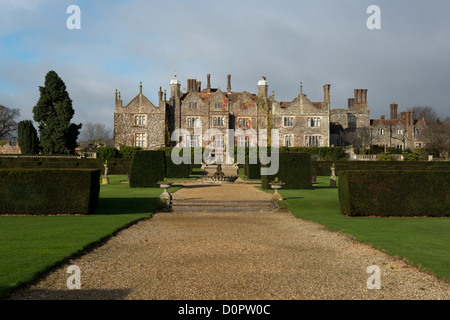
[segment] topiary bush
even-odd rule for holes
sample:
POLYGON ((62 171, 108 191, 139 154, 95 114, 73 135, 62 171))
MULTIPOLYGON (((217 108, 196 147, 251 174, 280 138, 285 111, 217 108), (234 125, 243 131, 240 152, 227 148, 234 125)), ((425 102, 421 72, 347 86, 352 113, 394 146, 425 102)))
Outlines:
POLYGON ((0 214, 24 214, 37 215, 60 214, 93 214, 97 208, 100 188, 100 170, 76 169, 1 169, 0 172, 0 214))
POLYGON ((277 177, 286 184, 282 188, 289 189, 312 189, 311 157, 310 153, 279 153, 279 171, 274 175, 269 176, 263 175, 261 177, 261 184, 263 189, 269 189, 271 188, 269 183, 277 177))
POLYGON ((169 178, 189 178, 191 171, 191 163, 187 164, 183 163, 179 164, 174 164, 172 160, 171 155, 172 150, 166 150, 165 153, 165 170, 166 174, 165 176, 169 178))
POLYGON ((165 157, 165 152, 163 151, 144 150, 134 151, 132 158, 130 168, 130 176, 129 183, 130 187, 139 187, 144 188, 159 187, 157 182, 163 180, 165 176, 166 172, 165 157))
POLYGON ((398 170, 374 171, 365 170, 359 171, 340 171, 338 189, 341 213, 350 216, 450 216, 450 171, 402 171, 398 170))

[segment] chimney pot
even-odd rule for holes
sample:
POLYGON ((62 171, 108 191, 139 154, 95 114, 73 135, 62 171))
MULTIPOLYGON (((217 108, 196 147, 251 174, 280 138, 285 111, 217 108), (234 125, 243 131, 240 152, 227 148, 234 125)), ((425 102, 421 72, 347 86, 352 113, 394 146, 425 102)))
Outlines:
POLYGON ((211 84, 210 81, 211 75, 209 74, 207 74, 207 89, 210 89, 211 88, 211 84))
POLYGON ((385 119, 385 115, 381 115, 381 119, 384 120, 385 119))
POLYGON ((228 74, 227 77, 227 81, 228 83, 227 88, 227 92, 230 93, 231 91, 231 74, 228 74))

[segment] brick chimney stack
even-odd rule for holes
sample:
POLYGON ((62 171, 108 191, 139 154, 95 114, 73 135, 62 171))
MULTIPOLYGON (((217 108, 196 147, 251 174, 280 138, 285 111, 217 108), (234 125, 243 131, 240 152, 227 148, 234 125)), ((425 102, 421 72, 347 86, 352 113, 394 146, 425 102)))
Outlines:
POLYGON ((158 93, 159 101, 162 101, 163 100, 163 96, 162 87, 160 87, 160 89, 158 93))
POLYGON ((352 106, 356 109, 363 109, 367 108, 367 95, 368 89, 354 89, 354 106, 352 106))
POLYGON ((231 93, 231 74, 228 74, 227 77, 227 92, 230 93, 231 93))
POLYGON ((397 115, 398 105, 394 103, 393 102, 390 106, 390 119, 395 120, 397 119, 397 115))
MULTIPOLYGON (((407 111, 405 112, 406 126, 406 131, 409 132, 413 132, 414 130, 414 112, 412 111, 407 111)), ((403 117, 403 112, 402 115, 403 117)))
POLYGON ((330 101, 330 89, 331 85, 330 84, 326 84, 323 86, 324 90, 324 101, 325 103, 329 103, 330 101))
POLYGON ((209 74, 207 74, 207 89, 210 93, 211 88, 211 84, 210 79, 211 81, 211 75, 209 74))

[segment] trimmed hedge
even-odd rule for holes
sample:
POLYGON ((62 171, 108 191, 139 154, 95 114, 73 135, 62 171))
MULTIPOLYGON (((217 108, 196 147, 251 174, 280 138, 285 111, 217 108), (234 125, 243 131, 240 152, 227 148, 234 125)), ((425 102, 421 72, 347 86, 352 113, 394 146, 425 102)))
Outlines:
POLYGON ((191 171, 191 164, 186 164, 182 163, 178 165, 174 164, 171 157, 171 150, 166 150, 165 153, 165 177, 170 178, 189 178, 191 171))
POLYGON ((271 189, 270 182, 274 181, 275 177, 277 177, 286 184, 282 187, 285 189, 312 189, 311 156, 309 153, 279 153, 279 169, 277 174, 269 176, 262 175, 261 184, 263 189, 271 189))
POLYGON ((385 171, 344 171, 340 171, 338 189, 341 213, 350 216, 405 216, 409 217, 416 216, 450 216, 450 171, 401 171, 397 170, 385 171))
POLYGON ((343 170, 416 170, 445 171, 450 170, 450 161, 393 161, 389 162, 379 161, 312 161, 312 167, 313 175, 320 176, 330 176, 331 172, 331 167, 334 163, 336 170, 336 175, 339 175, 339 172, 343 170))
POLYGON ((130 176, 129 183, 130 187, 136 187, 149 188, 158 187, 160 186, 156 183, 163 180, 165 176, 165 151, 152 151, 147 150, 143 151, 135 151, 133 154, 130 169, 130 176))
POLYGON ((248 179, 261 179, 261 164, 258 157, 257 164, 251 164, 249 163, 249 159, 250 158, 246 157, 245 170, 245 175, 246 175, 248 179))
MULTIPOLYGON (((104 170, 104 165, 105 159, 94 159, 54 158, 27 158, 23 157, 13 158, 0 157, 0 169, 27 168, 55 168, 78 169, 97 169, 104 170)), ((108 159, 109 174, 128 174, 131 161, 131 159, 119 159, 108 159)))
POLYGON ((26 214, 35 215, 58 214, 93 214, 97 208, 100 188, 100 170, 60 169, 0 169, 0 214, 26 214))

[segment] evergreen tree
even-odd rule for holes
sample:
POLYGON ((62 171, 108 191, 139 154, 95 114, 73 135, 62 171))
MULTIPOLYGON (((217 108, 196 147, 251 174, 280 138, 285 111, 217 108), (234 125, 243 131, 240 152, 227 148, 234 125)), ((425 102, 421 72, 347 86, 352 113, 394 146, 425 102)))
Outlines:
POLYGON ((25 120, 18 123, 18 143, 22 154, 37 154, 39 151, 38 143, 39 144, 37 132, 31 120, 25 120))
POLYGON ((76 146, 76 141, 82 125, 70 123, 75 111, 72 106, 72 102, 66 89, 65 84, 55 71, 50 71, 46 74, 44 87, 40 87, 40 97, 36 105, 33 109, 34 120, 39 124, 40 139, 44 153, 60 154, 73 153, 76 146))

